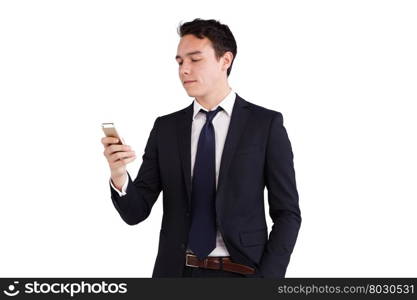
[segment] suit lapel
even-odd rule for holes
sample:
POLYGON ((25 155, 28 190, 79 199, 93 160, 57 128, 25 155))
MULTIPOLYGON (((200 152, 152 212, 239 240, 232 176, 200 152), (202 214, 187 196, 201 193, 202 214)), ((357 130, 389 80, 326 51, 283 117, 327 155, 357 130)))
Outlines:
POLYGON ((217 196, 224 185, 227 177, 227 174, 239 140, 244 131, 245 126, 249 116, 251 112, 249 104, 236 93, 236 99, 233 107, 231 119, 229 125, 228 133, 227 133, 222 155, 220 166, 218 182, 217 187, 217 196))
POLYGON ((186 188, 188 203, 189 205, 191 202, 191 130, 192 126, 193 106, 193 101, 188 107, 184 109, 180 115, 177 125, 177 134, 179 150, 184 180, 186 188))
MULTIPOLYGON (((239 140, 244 130, 248 118, 250 114, 250 105, 236 93, 236 97, 232 112, 230 123, 223 150, 220 166, 217 190, 217 195, 223 186, 229 168, 239 140)), ((178 143, 183 173, 189 205, 191 204, 191 190, 192 186, 191 177, 191 134, 193 110, 193 102, 189 106, 182 110, 177 125, 178 143)))

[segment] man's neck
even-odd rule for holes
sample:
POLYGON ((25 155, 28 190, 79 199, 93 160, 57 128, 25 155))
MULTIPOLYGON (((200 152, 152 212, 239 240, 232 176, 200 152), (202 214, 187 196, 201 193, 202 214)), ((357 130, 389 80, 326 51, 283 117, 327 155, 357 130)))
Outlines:
POLYGON ((226 88, 220 90, 216 90, 216 91, 209 95, 207 95, 196 97, 196 99, 198 103, 209 111, 213 109, 216 106, 223 100, 224 100, 226 96, 230 93, 231 89, 227 84, 226 88))

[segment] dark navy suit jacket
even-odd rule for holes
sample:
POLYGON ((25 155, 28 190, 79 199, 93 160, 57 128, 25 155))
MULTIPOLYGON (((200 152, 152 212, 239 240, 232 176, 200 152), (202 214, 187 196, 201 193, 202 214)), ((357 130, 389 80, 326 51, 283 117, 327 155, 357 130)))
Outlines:
MULTIPOLYGON (((233 261, 254 267, 258 272, 247 277, 283 278, 297 238, 301 222, 291 144, 284 126, 282 114, 248 102, 237 94, 222 155, 217 188, 216 201, 217 225, 233 261), (268 192, 269 214, 274 223, 268 237, 264 206, 264 190, 266 186, 268 192)), ((134 225, 145 220, 148 216, 161 191, 163 191, 163 215, 159 238, 159 246, 152 277, 182 277, 185 261, 185 255, 191 216, 191 130, 193 110, 193 102, 187 107, 179 111, 157 118, 152 129, 146 145, 141 166, 135 180, 128 176, 129 183, 125 195, 121 196, 111 188, 111 197, 114 205, 121 217, 127 224, 134 225)))

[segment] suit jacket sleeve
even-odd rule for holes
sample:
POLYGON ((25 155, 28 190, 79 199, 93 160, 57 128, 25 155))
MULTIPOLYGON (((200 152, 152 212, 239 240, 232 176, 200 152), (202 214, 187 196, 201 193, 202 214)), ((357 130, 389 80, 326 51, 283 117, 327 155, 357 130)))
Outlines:
POLYGON ((161 189, 161 183, 159 171, 157 142, 158 136, 158 118, 157 118, 151 131, 142 157, 143 161, 137 175, 136 179, 133 182, 128 172, 128 183, 126 191, 126 195, 120 196, 110 185, 111 197, 114 205, 123 220, 130 225, 134 225, 144 220, 149 216, 150 212, 160 193, 161 189))
POLYGON ((267 278, 283 278, 293 249, 296 241, 301 222, 301 216, 298 201, 298 194, 296 186, 295 173, 293 163, 293 154, 290 142, 285 128, 283 124, 283 118, 281 113, 277 112, 271 123, 266 156, 265 174, 266 186, 268 191, 269 213, 273 223, 272 229, 269 235, 260 264, 260 270, 263 276, 267 278))

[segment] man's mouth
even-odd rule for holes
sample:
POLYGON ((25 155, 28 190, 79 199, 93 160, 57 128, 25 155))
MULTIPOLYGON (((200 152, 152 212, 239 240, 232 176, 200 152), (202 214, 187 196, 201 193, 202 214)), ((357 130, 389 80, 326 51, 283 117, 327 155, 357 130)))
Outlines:
POLYGON ((184 81, 184 86, 186 84, 190 84, 191 83, 196 82, 196 80, 186 80, 188 81, 184 81))

